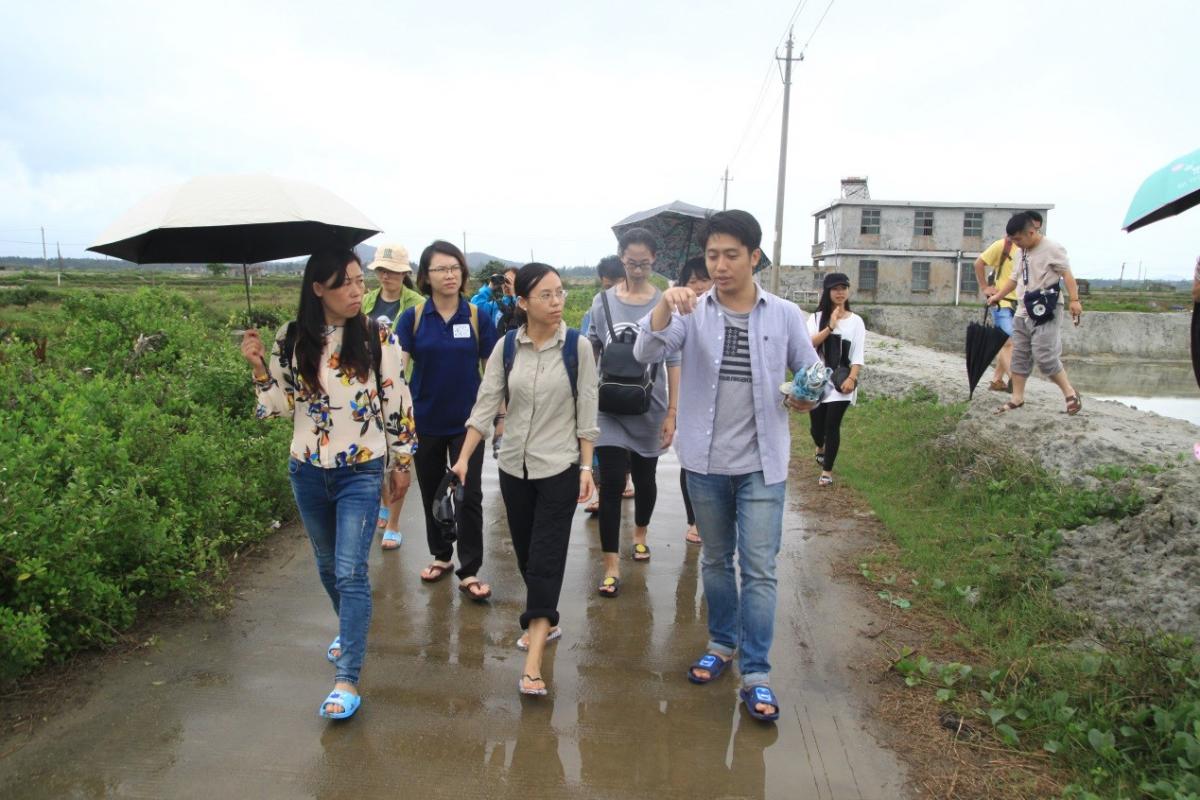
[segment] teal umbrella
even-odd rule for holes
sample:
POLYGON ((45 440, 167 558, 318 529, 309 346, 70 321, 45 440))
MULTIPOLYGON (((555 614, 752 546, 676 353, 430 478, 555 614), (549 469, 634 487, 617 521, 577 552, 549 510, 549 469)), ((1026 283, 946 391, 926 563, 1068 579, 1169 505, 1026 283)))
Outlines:
POLYGON ((1179 213, 1200 203, 1200 149, 1176 159, 1151 175, 1142 183, 1129 208, 1122 227, 1128 232, 1179 213))

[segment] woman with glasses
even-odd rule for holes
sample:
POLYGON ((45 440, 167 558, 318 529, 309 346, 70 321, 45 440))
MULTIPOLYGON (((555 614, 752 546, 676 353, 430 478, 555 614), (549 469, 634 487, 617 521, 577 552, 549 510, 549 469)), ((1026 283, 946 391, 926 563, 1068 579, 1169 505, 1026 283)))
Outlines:
MULTIPOLYGON (((596 444, 599 468, 599 525, 605 575, 597 590, 602 597, 615 598, 621 589, 619 547, 622 496, 627 472, 631 474, 634 487, 634 529, 631 555, 634 561, 647 562, 652 554, 646 542, 650 520, 655 506, 657 460, 674 439, 680 370, 678 354, 647 368, 653 383, 648 411, 633 414, 601 409, 598 415, 600 434, 596 444)), ((625 270, 625 281, 597 295, 591 307, 589 328, 586 332, 604 372, 604 350, 615 341, 631 342, 636 338, 640 320, 654 308, 662 293, 649 282, 658 245, 650 231, 634 227, 620 236, 617 249, 625 270)))
MULTIPOLYGON (((438 240, 420 254, 416 286, 429 299, 403 313, 395 329, 402 347, 414 363, 411 383, 417 430, 423 440, 414 457, 416 475, 422 498, 429 549, 433 560, 419 575, 426 583, 438 582, 452 570, 455 545, 432 516, 436 490, 450 464, 458 460, 466 433, 466 424, 480 384, 480 364, 489 357, 498 338, 490 315, 482 314, 462 297, 469 277, 465 256, 454 244, 438 240)), ((464 500, 457 509, 458 588, 470 599, 482 602, 491 597, 491 588, 476 576, 483 562, 482 465, 482 449, 472 457, 463 481, 464 500)))
POLYGON ((517 641, 517 647, 527 653, 518 689, 523 695, 547 695, 547 684, 541 673, 542 656, 547 642, 560 638, 558 603, 564 575, 571 524, 576 504, 589 496, 593 488, 591 468, 592 450, 596 437, 597 381, 589 346, 561 320, 566 296, 558 272, 546 264, 532 263, 520 268, 515 282, 518 328, 505 335, 513 340, 495 348, 486 366, 482 385, 468 422, 465 439, 453 471, 462 479, 468 475, 473 456, 488 433, 495 416, 507 398, 508 432, 503 438, 498 459, 500 486, 519 569, 527 588, 526 606, 519 623, 526 632, 517 641))

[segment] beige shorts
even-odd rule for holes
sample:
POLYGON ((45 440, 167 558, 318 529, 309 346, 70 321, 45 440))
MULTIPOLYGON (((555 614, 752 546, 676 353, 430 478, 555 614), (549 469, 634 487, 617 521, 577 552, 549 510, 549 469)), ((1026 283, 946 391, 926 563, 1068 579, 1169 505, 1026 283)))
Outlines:
POLYGON ((1037 327, 1028 316, 1015 317, 1013 321, 1011 370, 1013 374, 1028 377, 1032 372, 1034 363, 1047 378, 1062 371, 1060 322, 1063 309, 1057 309, 1053 319, 1037 327))

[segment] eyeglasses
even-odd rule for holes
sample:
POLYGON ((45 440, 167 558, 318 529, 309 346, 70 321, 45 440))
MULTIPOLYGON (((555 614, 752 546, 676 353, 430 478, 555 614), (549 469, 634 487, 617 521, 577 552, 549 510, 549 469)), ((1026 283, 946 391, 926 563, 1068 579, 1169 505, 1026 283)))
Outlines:
POLYGON ((544 291, 532 296, 532 298, 544 303, 550 302, 552 299, 561 300, 565 300, 568 294, 568 291, 564 289, 560 289, 553 291, 544 291))
POLYGON ((653 263, 652 261, 625 261, 624 264, 628 268, 643 270, 649 269, 653 263))
POLYGON ((438 267, 432 267, 427 270, 431 274, 445 275, 454 272, 459 271, 461 267, 455 266, 442 266, 438 267))

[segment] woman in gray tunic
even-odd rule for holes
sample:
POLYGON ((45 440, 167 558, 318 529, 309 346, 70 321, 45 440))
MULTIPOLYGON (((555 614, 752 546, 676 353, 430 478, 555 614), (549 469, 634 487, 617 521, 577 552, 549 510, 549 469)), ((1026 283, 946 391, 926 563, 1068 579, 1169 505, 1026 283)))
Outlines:
MULTIPOLYGON (((622 493, 627 472, 632 475, 635 491, 635 510, 632 558, 636 561, 649 561, 651 551, 646 543, 648 528, 655 504, 657 459, 671 443, 675 432, 680 370, 679 356, 675 355, 650 368, 655 377, 649 410, 642 414, 618 414, 601 411, 598 415, 600 434, 596 447, 600 504, 599 523, 605 576, 597 591, 603 597, 614 598, 620 591, 619 547, 622 493)), ((662 293, 648 281, 654 262, 658 243, 646 229, 635 228, 628 231, 620 238, 618 252, 625 268, 626 281, 596 296, 590 311, 590 324, 586 333, 599 357, 615 333, 617 339, 631 341, 638 331, 638 321, 653 309, 662 293)))

